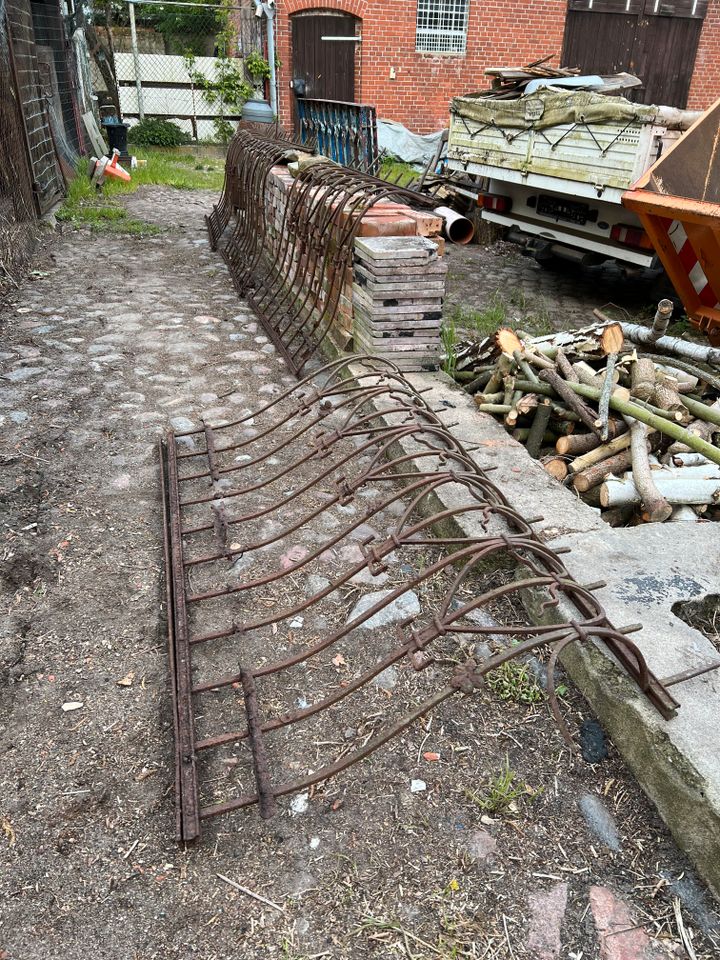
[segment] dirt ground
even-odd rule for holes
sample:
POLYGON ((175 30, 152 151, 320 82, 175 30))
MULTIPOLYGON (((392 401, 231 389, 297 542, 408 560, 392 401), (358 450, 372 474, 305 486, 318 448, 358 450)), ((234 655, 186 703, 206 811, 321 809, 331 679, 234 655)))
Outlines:
MULTIPOLYGON (((202 222, 213 195, 147 187, 125 199, 133 216, 164 227, 159 236, 108 239, 81 231, 67 233, 38 256, 35 278, 24 283, 0 313, 1 542, 0 547, 0 955, 3 960, 110 960, 365 957, 609 960, 692 956, 681 945, 679 916, 690 931, 697 959, 720 956, 720 917, 715 905, 575 691, 564 695, 564 712, 575 729, 583 721, 598 753, 591 764, 568 750, 543 703, 500 699, 497 691, 449 701, 371 758, 303 797, 282 799, 277 818, 263 821, 254 807, 206 822, 200 842, 184 848, 175 843, 173 733, 167 669, 162 516, 157 440, 168 426, 241 416, 293 382, 231 284, 221 259, 208 248, 202 222), (491 803, 503 771, 512 771, 519 794, 508 804, 491 803), (232 887, 219 874, 264 898, 262 902, 232 887)), ((289 743, 297 768, 316 766, 322 749, 336 750, 369 732, 340 711, 326 715, 313 740, 289 743)), ((368 695, 371 715, 413 703, 424 682, 402 668, 368 695)), ((303 630, 314 636, 342 617, 372 584, 345 595, 303 630)), ((224 796, 238 774, 232 750, 206 786, 209 797, 224 796)), ((409 558, 398 555, 389 583, 403 582, 409 558)), ((282 562, 279 546, 267 553, 268 569, 282 562)))

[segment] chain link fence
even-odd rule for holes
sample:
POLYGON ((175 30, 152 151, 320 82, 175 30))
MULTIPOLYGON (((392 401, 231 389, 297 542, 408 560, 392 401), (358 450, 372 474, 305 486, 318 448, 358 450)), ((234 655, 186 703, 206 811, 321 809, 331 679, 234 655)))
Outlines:
POLYGON ((102 102, 110 106, 131 125, 148 118, 170 120, 193 141, 228 141, 244 102, 254 96, 263 96, 269 71, 263 21, 254 15, 254 4, 229 5, 225 3, 159 2, 152 0, 143 3, 124 0, 96 0, 94 11, 95 29, 102 42, 105 65, 103 71, 95 56, 95 88, 102 102))

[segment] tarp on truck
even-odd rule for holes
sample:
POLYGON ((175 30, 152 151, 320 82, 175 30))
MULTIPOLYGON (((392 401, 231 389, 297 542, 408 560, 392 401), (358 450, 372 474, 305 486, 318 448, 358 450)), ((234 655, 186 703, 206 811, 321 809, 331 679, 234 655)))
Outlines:
POLYGON ((587 124, 651 124, 657 121, 660 108, 631 102, 621 97, 610 97, 586 91, 572 91, 557 93, 544 91, 512 100, 496 100, 486 96, 472 95, 457 97, 452 100, 450 112, 453 117, 466 118, 480 124, 496 125, 505 128, 531 129, 539 130, 561 125, 583 122, 587 124))

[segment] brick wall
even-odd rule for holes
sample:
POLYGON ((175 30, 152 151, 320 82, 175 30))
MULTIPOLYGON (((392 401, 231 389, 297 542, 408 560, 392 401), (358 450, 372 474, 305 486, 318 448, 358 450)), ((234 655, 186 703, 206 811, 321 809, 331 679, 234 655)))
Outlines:
POLYGON ((688 102, 688 109, 705 109, 720 97, 720 0, 710 0, 706 17, 702 30, 688 102))
MULTIPOLYGON (((486 87, 487 81, 482 72, 489 66, 520 65, 550 53, 561 54, 567 0, 521 0, 518 4, 504 0, 470 0, 466 55, 434 55, 415 52, 416 0, 277 0, 278 51, 282 64, 279 74, 280 109, 283 123, 290 124, 292 61, 290 15, 302 11, 340 10, 361 18, 357 33, 363 37, 356 54, 356 100, 376 105, 379 118, 398 120, 416 132, 430 132, 447 126, 449 102, 453 96, 486 87), (397 79, 390 80, 391 67, 397 79)), ((688 105, 689 109, 704 109, 720 96, 720 0, 711 0, 701 38, 688 105)))
POLYGON ((379 118, 398 120, 416 132, 429 132, 448 126, 449 101, 453 96, 488 86, 482 71, 488 66, 526 63, 543 55, 561 52, 566 6, 566 0, 526 0, 520 5, 498 0, 470 0, 466 55, 435 55, 415 52, 416 8, 415 0, 277 0, 277 33, 278 53, 282 63, 278 76, 282 122, 290 123, 290 89, 292 62, 290 15, 300 11, 340 10, 362 18, 361 40, 356 53, 356 100, 376 105, 379 118), (391 67, 397 79, 390 80, 391 67))

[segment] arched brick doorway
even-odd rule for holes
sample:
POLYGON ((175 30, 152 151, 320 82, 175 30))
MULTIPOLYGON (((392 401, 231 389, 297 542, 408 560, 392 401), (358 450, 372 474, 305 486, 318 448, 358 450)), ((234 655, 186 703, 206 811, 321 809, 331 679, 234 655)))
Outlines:
POLYGON ((292 55, 292 77, 295 94, 309 98, 353 102, 356 96, 356 79, 359 63, 358 41, 361 23, 360 19, 346 12, 325 9, 298 12, 291 16, 292 55))

